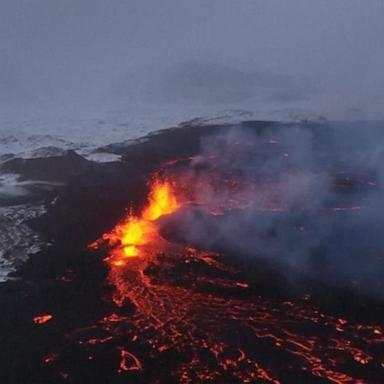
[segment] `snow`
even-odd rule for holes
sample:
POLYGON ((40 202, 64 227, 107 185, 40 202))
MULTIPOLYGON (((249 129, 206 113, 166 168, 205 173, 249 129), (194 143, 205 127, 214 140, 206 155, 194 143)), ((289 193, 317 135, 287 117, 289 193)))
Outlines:
POLYGON ((41 215, 46 211, 43 205, 26 205, 10 207, 0 207, 0 282, 7 280, 8 273, 14 271, 16 266, 25 261, 29 255, 32 255, 39 251, 42 243, 37 234, 27 225, 27 221, 41 215))
MULTIPOLYGON (((73 149, 78 153, 88 158, 97 158, 94 151, 99 147, 112 143, 136 139, 154 131, 178 125, 182 122, 192 120, 203 123, 212 122, 219 123, 240 121, 246 119, 290 120, 291 111, 285 114, 275 110, 263 114, 246 110, 218 110, 214 112, 207 107, 187 107, 179 109, 174 109, 158 106, 137 106, 128 108, 93 111, 85 111, 69 117, 65 114, 39 115, 32 113, 6 119, 0 119, 0 162, 8 159, 11 155, 26 158, 58 155, 62 150, 73 149)), ((98 161, 102 161, 100 155, 98 161)), ((108 162, 111 158, 106 158, 108 162)))

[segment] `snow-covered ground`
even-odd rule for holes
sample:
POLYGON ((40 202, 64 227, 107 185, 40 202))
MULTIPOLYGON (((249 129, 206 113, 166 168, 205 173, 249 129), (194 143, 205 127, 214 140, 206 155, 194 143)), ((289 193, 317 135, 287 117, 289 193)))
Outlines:
POLYGON ((269 103, 265 104, 257 104, 249 103, 249 105, 242 105, 229 110, 228 105, 205 106, 201 105, 182 105, 178 106, 142 104, 126 107, 85 110, 80 112, 64 111, 53 113, 38 113, 34 112, 5 114, 0 114, 0 162, 4 161, 13 156, 26 158, 50 156, 60 154, 63 150, 74 149, 80 154, 93 160, 108 161, 108 154, 95 154, 95 148, 112 143, 136 139, 156 130, 176 126, 183 122, 198 119, 202 122, 234 122, 248 119, 289 121, 311 118, 319 118, 318 114, 312 112, 307 105, 294 106, 269 103))
POLYGON ((0 207, 0 282, 5 281, 8 273, 14 270, 17 265, 26 260, 27 256, 38 252, 41 246, 41 242, 37 234, 28 226, 27 221, 43 214, 45 210, 43 206, 39 205, 20 205, 11 207, 0 207))
MULTIPOLYGON (((172 114, 162 111, 144 110, 135 116, 128 112, 120 111, 101 112, 97 116, 72 118, 58 116, 52 117, 36 117, 21 119, 6 120, 0 121, 0 161, 4 161, 13 156, 26 158, 51 156, 60 154, 63 150, 72 149, 85 156, 95 156, 94 151, 97 147, 116 142, 120 142, 141 137, 152 131, 177 125, 181 122, 193 118, 206 116, 192 111, 184 113, 172 114)), ((245 118, 243 114, 237 111, 233 112, 223 111, 209 117, 219 119, 245 118)), ((249 112, 248 117, 253 116, 249 112)))

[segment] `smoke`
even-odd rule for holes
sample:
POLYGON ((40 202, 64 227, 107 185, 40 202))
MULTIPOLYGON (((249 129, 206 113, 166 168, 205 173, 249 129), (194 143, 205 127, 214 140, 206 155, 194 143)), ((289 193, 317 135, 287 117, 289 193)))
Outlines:
POLYGON ((202 141, 200 155, 193 161, 189 170, 181 172, 178 178, 181 185, 190 186, 188 199, 196 203, 164 221, 163 233, 167 236, 174 236, 180 240, 203 248, 235 253, 240 257, 253 257, 277 266, 293 283, 303 279, 315 279, 328 284, 352 288, 358 291, 382 296, 384 276, 384 196, 382 187, 384 152, 378 143, 384 138, 379 124, 366 125, 363 129, 358 125, 302 125, 298 126, 288 125, 268 127, 265 131, 250 128, 236 127, 224 133, 208 137, 202 141))

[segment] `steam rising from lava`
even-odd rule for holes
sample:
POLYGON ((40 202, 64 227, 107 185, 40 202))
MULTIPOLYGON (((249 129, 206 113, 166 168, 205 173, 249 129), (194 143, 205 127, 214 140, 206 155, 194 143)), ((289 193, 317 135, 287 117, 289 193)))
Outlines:
POLYGON ((231 252, 243 257, 257 257, 280 266, 280 270, 296 285, 303 276, 313 278, 334 285, 345 286, 381 296, 383 291, 384 217, 382 210, 384 203, 383 192, 379 186, 379 167, 382 151, 373 150, 378 147, 372 143, 364 146, 353 134, 353 129, 349 136, 330 126, 322 125, 311 127, 289 127, 269 130, 260 134, 250 130, 237 128, 203 139, 199 156, 192 159, 187 167, 175 167, 168 172, 177 174, 178 185, 197 206, 179 212, 164 221, 162 233, 177 232, 177 237, 186 243, 208 249, 231 252))
POLYGON ((200 153, 195 157, 168 162, 163 170, 170 183, 157 177, 153 180, 148 204, 139 218, 131 214, 111 232, 102 237, 115 248, 109 260, 115 266, 124 266, 128 258, 163 251, 161 244, 168 237, 202 249, 235 253, 240 257, 258 257, 274 264, 296 285, 303 276, 376 294, 382 295, 384 240, 382 234, 384 215, 378 214, 378 206, 384 206, 383 195, 378 185, 378 173, 372 161, 372 153, 377 154, 370 145, 360 149, 358 156, 350 150, 350 145, 337 142, 337 131, 324 125, 310 128, 304 126, 270 129, 261 133, 246 129, 230 129, 226 132, 207 137, 202 140, 200 153), (357 165, 357 159, 363 160, 364 167, 357 165))

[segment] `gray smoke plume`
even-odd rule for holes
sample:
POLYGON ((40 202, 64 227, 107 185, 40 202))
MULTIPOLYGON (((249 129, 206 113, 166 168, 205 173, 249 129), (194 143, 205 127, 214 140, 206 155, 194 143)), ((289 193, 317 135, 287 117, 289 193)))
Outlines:
POLYGON ((382 185, 384 153, 379 144, 383 140, 382 124, 373 124, 364 126, 336 124, 314 125, 272 126, 264 132, 241 128, 234 128, 225 133, 203 139, 200 155, 192 162, 192 167, 179 176, 182 184, 193 186, 193 205, 166 220, 166 227, 177 234, 184 241, 201 247, 233 252, 241 257, 254 257, 277 265, 293 281, 303 277, 316 279, 334 285, 350 287, 360 291, 382 295, 384 276, 384 201, 382 185))

